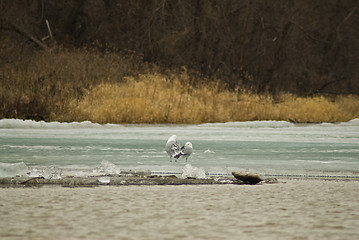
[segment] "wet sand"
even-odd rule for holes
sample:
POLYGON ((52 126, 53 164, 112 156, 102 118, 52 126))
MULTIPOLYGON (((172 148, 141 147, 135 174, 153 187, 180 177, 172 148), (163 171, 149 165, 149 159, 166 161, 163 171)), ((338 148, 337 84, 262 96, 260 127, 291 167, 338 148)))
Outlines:
POLYGON ((81 187, 71 188, 58 185, 34 185, 27 187, 0 188, 0 239, 148 239, 357 239, 359 235, 359 181, 299 179, 279 179, 277 184, 242 185, 231 184, 183 185, 140 185, 81 187))

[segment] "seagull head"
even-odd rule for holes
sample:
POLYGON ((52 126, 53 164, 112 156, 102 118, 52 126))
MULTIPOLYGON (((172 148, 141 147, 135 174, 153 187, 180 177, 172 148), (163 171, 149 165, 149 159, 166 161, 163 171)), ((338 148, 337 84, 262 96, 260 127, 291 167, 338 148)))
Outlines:
POLYGON ((192 143, 190 142, 186 142, 185 144, 185 148, 186 147, 192 148, 192 143))

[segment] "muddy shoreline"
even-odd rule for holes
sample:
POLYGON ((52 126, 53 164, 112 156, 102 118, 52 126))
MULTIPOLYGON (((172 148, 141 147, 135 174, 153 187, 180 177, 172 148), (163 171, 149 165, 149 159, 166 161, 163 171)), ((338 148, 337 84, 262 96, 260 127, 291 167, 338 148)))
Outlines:
MULTIPOLYGON (((113 185, 117 186, 140 185, 210 185, 217 184, 215 185, 224 184, 253 184, 251 183, 242 181, 233 177, 213 177, 201 179, 193 178, 179 178, 173 175, 168 176, 148 175, 144 175, 140 174, 136 175, 112 175, 98 176, 76 177, 65 177, 57 179, 46 179, 42 177, 23 177, 23 176, 0 178, 0 187, 12 187, 31 186, 54 185, 73 187, 80 186, 90 186, 113 185)), ((277 182, 277 179, 269 178, 259 182, 262 183, 273 183, 277 182)))
POLYGON ((143 177, 137 176, 104 176, 94 177, 68 177, 57 179, 47 179, 40 177, 16 177, 0 178, 0 187, 8 187, 31 186, 51 185, 72 186, 90 186, 113 185, 121 186, 136 185, 194 185, 227 184, 244 184, 244 183, 234 178, 216 178, 198 179, 188 178, 184 179, 178 178, 174 176, 147 176, 143 177))
POLYGON ((228 184, 243 185, 270 184, 283 182, 290 179, 309 179, 316 180, 339 181, 359 181, 359 178, 348 178, 327 176, 329 177, 321 176, 312 177, 294 176, 280 177, 279 180, 275 177, 261 178, 261 181, 246 181, 246 179, 241 180, 231 176, 213 176, 206 178, 181 178, 174 175, 165 176, 157 175, 152 175, 149 173, 141 173, 109 175, 89 176, 84 177, 68 176, 56 179, 48 179, 41 176, 37 177, 20 176, 12 177, 4 177, 0 178, 0 188, 15 187, 32 187, 49 185, 48 186, 53 185, 67 187, 90 187, 111 185, 112 186, 122 186, 137 185, 141 186, 150 185, 223 185, 228 184))

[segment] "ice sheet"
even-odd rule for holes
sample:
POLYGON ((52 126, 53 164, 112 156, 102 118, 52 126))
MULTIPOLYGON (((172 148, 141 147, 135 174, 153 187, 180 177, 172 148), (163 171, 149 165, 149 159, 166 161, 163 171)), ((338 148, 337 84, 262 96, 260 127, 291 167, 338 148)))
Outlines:
POLYGON ((193 153, 188 161, 191 166, 204 169, 206 173, 219 173, 230 174, 231 170, 244 171, 254 171, 261 174, 338 174, 359 175, 359 119, 355 119, 345 123, 301 124, 295 124, 279 121, 263 121, 231 123, 219 123, 195 125, 177 125, 173 124, 157 125, 101 125, 88 122, 78 123, 55 123, 36 122, 31 120, 4 119, 0 121, 0 162, 10 164, 23 162, 32 169, 37 169, 32 175, 44 175, 43 170, 51 166, 63 169, 60 174, 53 174, 53 178, 69 175, 74 175, 78 176, 112 174, 131 169, 143 171, 149 170, 154 173, 175 174, 181 177, 182 169, 186 163, 184 159, 170 163, 165 150, 165 144, 169 136, 176 134, 179 138, 179 142, 182 146, 186 141, 192 141, 194 148, 193 153))

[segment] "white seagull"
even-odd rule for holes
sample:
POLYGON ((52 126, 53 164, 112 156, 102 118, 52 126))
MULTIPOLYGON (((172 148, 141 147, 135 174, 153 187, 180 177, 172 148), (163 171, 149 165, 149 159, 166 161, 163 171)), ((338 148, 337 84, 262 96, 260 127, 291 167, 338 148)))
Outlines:
POLYGON ((176 159, 177 159, 182 156, 185 157, 186 157, 186 163, 187 161, 189 156, 192 154, 193 150, 192 143, 190 142, 186 142, 184 146, 182 146, 180 150, 174 157, 176 159))
MULTIPOLYGON (((177 142, 177 137, 176 135, 172 135, 168 140, 166 144, 165 149, 167 153, 170 157, 170 162, 172 162, 172 157, 176 156, 180 151, 181 151, 180 146, 177 142)), ((178 157, 174 160, 177 162, 178 157)))

